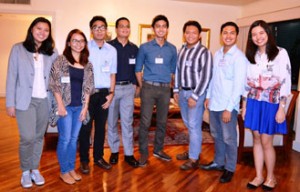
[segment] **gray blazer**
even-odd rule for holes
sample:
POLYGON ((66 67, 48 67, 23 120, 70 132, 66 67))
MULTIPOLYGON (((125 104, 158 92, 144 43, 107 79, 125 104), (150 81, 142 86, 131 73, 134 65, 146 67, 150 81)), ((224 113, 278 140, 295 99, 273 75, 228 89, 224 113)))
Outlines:
MULTIPOLYGON (((25 48, 22 43, 16 43, 12 48, 9 58, 8 68, 7 72, 6 89, 6 107, 14 107, 19 110, 27 110, 31 101, 33 85, 34 77, 34 68, 33 53, 29 52, 25 48)), ((45 87, 48 87, 49 77, 50 71, 52 64, 58 55, 57 50, 54 50, 54 52, 51 56, 43 55, 44 61, 44 71, 45 87)))

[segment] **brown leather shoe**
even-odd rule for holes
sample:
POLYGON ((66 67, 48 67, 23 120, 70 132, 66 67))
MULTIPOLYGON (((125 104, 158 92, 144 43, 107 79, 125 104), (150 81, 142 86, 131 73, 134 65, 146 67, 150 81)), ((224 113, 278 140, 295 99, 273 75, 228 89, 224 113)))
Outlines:
POLYGON ((199 162, 198 158, 195 162, 193 160, 189 159, 185 162, 185 163, 180 166, 180 169, 183 170, 198 169, 199 167, 199 162))
POLYGON ((88 162, 81 162, 80 169, 83 174, 87 174, 91 171, 90 170, 88 162))
POLYGON ((199 167, 199 160, 197 160, 194 162, 190 159, 188 159, 185 163, 180 166, 180 169, 183 170, 198 169, 199 167))
POLYGON ((94 164, 104 169, 108 170, 112 168, 112 167, 113 166, 108 163, 102 158, 98 160, 99 161, 94 162, 94 164))
POLYGON ((186 151, 180 154, 177 154, 176 157, 177 160, 188 160, 189 158, 188 151, 186 151))
POLYGON ((65 183, 70 184, 74 184, 76 182, 73 177, 70 177, 72 176, 68 173, 64 173, 66 174, 60 174, 60 177, 65 183))

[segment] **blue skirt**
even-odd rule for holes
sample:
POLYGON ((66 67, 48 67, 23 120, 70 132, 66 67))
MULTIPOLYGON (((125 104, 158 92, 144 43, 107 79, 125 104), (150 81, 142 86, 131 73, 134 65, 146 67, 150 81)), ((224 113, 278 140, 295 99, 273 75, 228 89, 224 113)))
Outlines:
POLYGON ((261 134, 267 134, 271 135, 276 134, 285 134, 287 133, 287 129, 286 120, 282 123, 277 123, 275 118, 279 105, 280 104, 275 104, 248 98, 247 101, 246 112, 245 117, 245 121, 244 123, 246 128, 248 128, 254 131, 258 131, 261 134))

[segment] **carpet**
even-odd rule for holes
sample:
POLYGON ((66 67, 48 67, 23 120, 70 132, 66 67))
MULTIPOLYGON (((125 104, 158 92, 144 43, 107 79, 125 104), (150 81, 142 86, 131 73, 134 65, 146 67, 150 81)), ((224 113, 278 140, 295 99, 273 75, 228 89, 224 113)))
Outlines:
MULTIPOLYGON (((167 145, 177 145, 188 144, 189 142, 189 138, 188 131, 183 122, 182 119, 178 118, 179 119, 168 119, 167 124, 166 137, 165 135, 164 144, 167 145)), ((212 143, 214 142, 212 137, 207 127, 202 129, 202 143, 212 143)), ((133 136, 134 134, 134 145, 138 147, 138 130, 140 125, 140 121, 139 119, 135 119, 133 123, 133 127, 134 131, 133 136)), ((155 123, 152 123, 151 127, 149 129, 149 135, 148 137, 149 145, 153 145, 155 134, 155 123)), ((107 135, 106 137, 105 146, 108 146, 107 141, 107 135)), ((119 124, 119 135, 121 135, 120 126, 119 124)), ((120 136, 120 140, 122 139, 120 136)), ((121 140, 121 144, 122 146, 122 142, 121 140)))

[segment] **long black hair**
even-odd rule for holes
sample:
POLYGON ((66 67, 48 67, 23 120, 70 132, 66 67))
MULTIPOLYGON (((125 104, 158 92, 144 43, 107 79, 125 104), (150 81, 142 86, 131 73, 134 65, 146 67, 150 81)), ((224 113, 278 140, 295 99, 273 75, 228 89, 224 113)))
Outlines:
POLYGON ((51 24, 49 20, 43 17, 37 17, 31 24, 29 27, 27 31, 27 35, 25 41, 23 42, 23 46, 25 47, 27 51, 34 53, 36 52, 51 56, 54 52, 54 48, 55 44, 53 39, 52 37, 51 28, 51 24), (41 45, 38 50, 36 50, 36 46, 33 35, 32 34, 32 30, 35 25, 39 23, 39 22, 46 23, 49 27, 49 35, 47 39, 43 41, 41 45))
POLYGON ((268 36, 268 41, 266 45, 266 52, 269 61, 273 61, 278 54, 279 52, 279 50, 275 42, 274 36, 273 35, 271 29, 265 21, 261 20, 258 20, 251 24, 248 34, 248 37, 246 49, 246 56, 250 62, 250 63, 255 64, 256 64, 255 59, 255 55, 257 51, 258 47, 258 46, 253 43, 252 36, 252 29, 258 26, 262 27, 264 29, 268 36))

